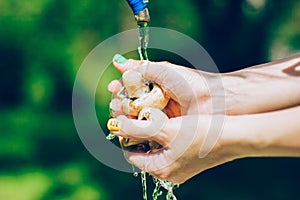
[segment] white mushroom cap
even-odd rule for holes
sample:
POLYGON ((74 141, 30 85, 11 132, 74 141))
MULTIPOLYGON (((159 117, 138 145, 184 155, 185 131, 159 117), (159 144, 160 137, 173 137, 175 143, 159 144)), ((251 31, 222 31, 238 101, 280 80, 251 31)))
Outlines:
POLYGON ((138 98, 142 96, 146 93, 149 92, 149 87, 146 85, 141 73, 135 71, 129 70, 124 73, 122 77, 123 81, 123 84, 126 89, 127 93, 130 98, 138 98))

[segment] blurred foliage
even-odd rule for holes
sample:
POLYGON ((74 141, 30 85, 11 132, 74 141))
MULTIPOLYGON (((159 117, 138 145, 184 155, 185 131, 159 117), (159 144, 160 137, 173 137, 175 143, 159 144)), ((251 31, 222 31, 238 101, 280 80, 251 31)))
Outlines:
MULTIPOLYGON (((72 117, 71 102, 72 88, 76 73, 84 59, 93 48, 106 39, 122 31, 135 28, 135 22, 130 10, 125 1, 113 0, 108 1, 92 0, 79 0, 70 2, 66 0, 33 0, 29 1, 9 0, 1 0, 0 5, 0 135, 0 199, 11 200, 57 200, 142 199, 140 180, 131 175, 108 168, 92 157, 83 146, 76 132, 72 117)), ((211 55, 222 72, 237 70, 244 67, 288 56, 300 50, 300 2, 296 0, 275 1, 267 0, 180 0, 171 3, 163 0, 152 0, 149 5, 151 16, 151 25, 173 29, 185 33, 199 42, 211 55)), ((229 163, 203 173, 184 184, 176 191, 179 199, 241 199, 297 199, 300 174, 300 159, 264 158, 266 159, 245 159, 229 163)), ((96 106, 104 123, 109 116, 108 107, 110 96, 106 89, 110 80, 121 77, 110 65, 97 91, 106 95, 105 99, 96 106)), ((181 64, 189 65, 173 55, 154 52, 150 56, 150 60, 166 60, 181 64)), ((129 57, 135 57, 137 53, 130 53, 129 57)))

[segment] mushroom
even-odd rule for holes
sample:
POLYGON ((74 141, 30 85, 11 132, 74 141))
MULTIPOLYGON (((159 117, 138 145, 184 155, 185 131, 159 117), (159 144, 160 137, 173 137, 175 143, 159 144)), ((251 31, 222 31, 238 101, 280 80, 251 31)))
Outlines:
MULTIPOLYGON (((128 70, 122 75, 123 86, 116 96, 120 100, 121 104, 122 110, 125 114, 131 116, 136 117, 140 120, 167 119, 167 117, 162 111, 168 103, 169 99, 164 93, 160 87, 154 82, 147 80, 143 78, 141 73, 132 70, 128 70)), ((121 139, 121 144, 125 149, 136 150, 141 150, 146 152, 161 148, 161 145, 153 141, 132 139, 126 138, 121 139)), ((117 119, 110 119, 107 125, 109 130, 116 130, 120 129, 119 123, 115 121, 117 119)))
POLYGON ((137 117, 139 113, 142 109, 146 107, 157 108, 161 110, 168 104, 169 98, 165 95, 160 87, 156 83, 146 80, 142 77, 141 73, 136 71, 130 70, 124 73, 122 77, 123 81, 123 88, 119 92, 117 96, 122 99, 122 109, 124 113, 128 115, 137 117))
MULTIPOLYGON (((123 148, 128 150, 135 151, 151 152, 155 152, 162 148, 162 146, 158 143, 152 140, 140 139, 135 139, 123 138, 120 140, 123 148)), ((138 119, 139 120, 151 120, 149 121, 155 120, 164 121, 168 119, 167 115, 160 110, 156 108, 151 108, 147 107, 149 108, 143 108, 139 114, 138 119)))

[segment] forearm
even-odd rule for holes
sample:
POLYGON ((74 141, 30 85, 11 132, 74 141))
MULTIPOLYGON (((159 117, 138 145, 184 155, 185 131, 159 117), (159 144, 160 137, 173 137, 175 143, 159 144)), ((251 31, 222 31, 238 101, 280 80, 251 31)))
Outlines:
POLYGON ((300 105, 300 53, 290 58, 248 68, 235 72, 223 74, 222 79, 226 97, 226 113, 230 115, 245 114, 258 113, 277 110, 294 106, 300 105))
POLYGON ((299 121, 300 117, 300 106, 292 108, 263 114, 258 114, 238 116, 227 116, 226 122, 223 133, 223 141, 229 148, 232 147, 231 151, 239 157, 266 156, 300 156, 300 125, 299 121))

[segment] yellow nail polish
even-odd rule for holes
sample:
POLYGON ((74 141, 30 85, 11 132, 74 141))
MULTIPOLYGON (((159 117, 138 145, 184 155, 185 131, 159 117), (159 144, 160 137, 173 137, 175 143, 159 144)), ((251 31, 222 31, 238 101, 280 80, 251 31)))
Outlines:
POLYGON ((120 123, 116 118, 112 118, 108 120, 107 124, 107 128, 111 131, 120 131, 120 123))

